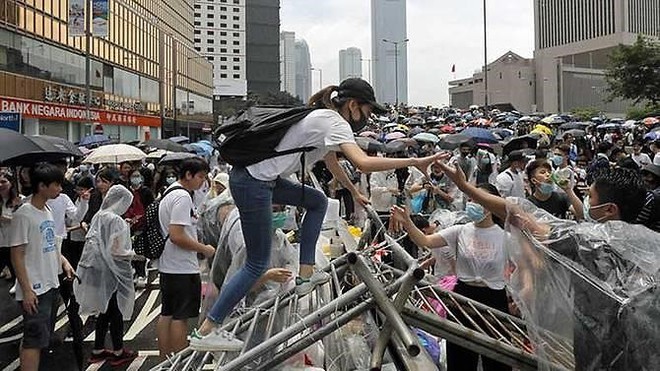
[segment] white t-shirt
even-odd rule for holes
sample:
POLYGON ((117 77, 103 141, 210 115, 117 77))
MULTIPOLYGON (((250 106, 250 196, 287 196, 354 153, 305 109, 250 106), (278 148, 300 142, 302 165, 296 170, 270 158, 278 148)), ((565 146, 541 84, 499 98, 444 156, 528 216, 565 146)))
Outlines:
POLYGON ((521 172, 516 174, 509 168, 508 168, 497 176, 496 181, 496 187, 502 197, 517 197, 524 198, 525 196, 523 176, 521 172))
MULTIPOLYGON (((159 208, 159 219, 163 236, 169 236, 169 225, 182 225, 186 234, 192 239, 197 240, 197 212, 189 192, 183 189, 179 189, 169 193, 160 201, 159 208)), ((165 244, 163 252, 159 260, 159 271, 164 273, 177 274, 191 274, 200 273, 197 252, 180 248, 176 245, 168 238, 165 244)), ((181 186, 178 182, 174 182, 168 189, 175 186, 181 186)))
POLYGON ((65 238, 67 235, 65 218, 80 222, 84 217, 88 209, 88 200, 83 200, 81 197, 79 205, 74 204, 70 198, 65 193, 60 193, 59 197, 46 201, 53 215, 55 224, 55 233, 57 237, 65 238))
MULTIPOLYGON (((60 267, 60 256, 56 244, 55 226, 52 213, 48 208, 38 209, 28 202, 22 205, 13 215, 10 237, 10 246, 18 246, 25 245, 25 265, 29 281, 34 292, 38 295, 44 294, 51 289, 59 288, 58 271, 60 267)), ((23 290, 19 283, 16 287, 16 301, 23 301, 23 290)))
POLYGON ((645 166, 652 163, 651 158, 645 153, 640 153, 639 155, 635 155, 634 152, 631 156, 632 160, 633 159, 637 165, 643 168, 645 166))
MULTIPOLYGON (((316 162, 322 159, 330 151, 340 152, 339 145, 345 143, 355 143, 354 135, 349 123, 344 120, 337 111, 326 109, 320 109, 312 112, 299 122, 291 126, 278 145, 274 150, 281 151, 304 147, 315 147, 316 149, 305 153, 306 166, 311 166, 316 162)), ((280 175, 284 178, 300 170, 302 152, 267 159, 247 167, 248 172, 256 179, 264 181, 271 181, 277 179, 280 175)))
POLYGON ((660 152, 659 152, 655 154, 653 160, 653 164, 656 165, 660 166, 660 152))
POLYGON ((467 282, 473 282, 486 285, 490 288, 496 290, 503 289, 506 284, 504 275, 508 257, 504 247, 505 231, 497 225, 486 228, 478 228, 472 223, 453 226, 438 232, 447 243, 447 246, 431 250, 437 261, 455 259, 455 272, 460 281, 467 282))
POLYGON ((391 208, 396 202, 396 197, 389 190, 398 188, 398 182, 396 173, 392 170, 384 171, 371 173, 370 180, 370 187, 371 193, 370 201, 374 209, 378 212, 389 212, 391 208))

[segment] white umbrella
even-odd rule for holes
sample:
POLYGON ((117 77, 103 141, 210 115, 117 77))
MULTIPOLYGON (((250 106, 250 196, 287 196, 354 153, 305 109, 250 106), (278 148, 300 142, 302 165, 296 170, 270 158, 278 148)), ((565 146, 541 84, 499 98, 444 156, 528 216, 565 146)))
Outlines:
POLYGON ((163 149, 159 149, 155 151, 153 151, 147 154, 146 158, 149 159, 159 160, 164 156, 168 154, 174 153, 176 152, 168 151, 163 149))
POLYGON ((117 163, 133 161, 141 161, 146 158, 146 154, 138 148, 125 144, 110 144, 112 145, 101 146, 96 149, 86 158, 84 162, 96 164, 107 163, 117 163))

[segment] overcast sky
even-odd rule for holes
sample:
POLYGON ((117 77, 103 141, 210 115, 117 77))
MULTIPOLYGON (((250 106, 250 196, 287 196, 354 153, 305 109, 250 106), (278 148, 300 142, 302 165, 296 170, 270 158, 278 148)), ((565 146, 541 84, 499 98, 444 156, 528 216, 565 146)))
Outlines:
MULTIPOLYGON (((468 77, 483 65, 483 53, 482 0, 407 0, 408 61, 409 103, 422 105, 431 104, 436 106, 448 103, 448 80, 468 77), (455 74, 450 73, 453 63, 457 66, 455 74)), ((297 38, 305 39, 309 46, 313 66, 323 70, 323 85, 339 83, 338 60, 338 50, 353 46, 360 48, 364 59, 371 59, 370 0, 281 0, 281 30, 294 31, 297 38)), ((489 62, 510 50, 525 57, 532 57, 534 45, 533 4, 532 0, 488 0, 488 56, 489 62)), ((314 71, 312 91, 319 90, 319 74, 314 71)), ((368 79, 369 68, 366 61, 362 66, 364 79, 368 79)))

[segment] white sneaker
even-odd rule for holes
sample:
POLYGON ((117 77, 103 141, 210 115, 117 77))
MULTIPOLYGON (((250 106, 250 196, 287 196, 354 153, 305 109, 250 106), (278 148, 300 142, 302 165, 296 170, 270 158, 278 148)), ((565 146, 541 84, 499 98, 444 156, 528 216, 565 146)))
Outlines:
POLYGON ((209 352, 218 351, 239 352, 243 349, 244 342, 236 338, 233 334, 221 329, 222 328, 218 327, 206 336, 200 335, 195 329, 190 336, 190 346, 193 350, 209 352))
POLYGON ((138 289, 144 289, 146 286, 148 282, 146 277, 138 277, 134 280, 135 288, 138 289))
POLYGON ((315 271, 309 279, 304 279, 300 277, 296 277, 296 282, 295 293, 300 296, 306 295, 313 291, 316 286, 323 284, 329 281, 331 277, 330 274, 319 271, 315 271))

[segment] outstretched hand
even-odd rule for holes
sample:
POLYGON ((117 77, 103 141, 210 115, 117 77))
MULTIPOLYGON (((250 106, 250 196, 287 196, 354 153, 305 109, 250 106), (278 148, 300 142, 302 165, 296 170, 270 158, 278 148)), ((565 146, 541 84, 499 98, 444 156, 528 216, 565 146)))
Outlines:
POLYGON ((450 166, 443 161, 440 160, 435 162, 440 167, 447 177, 451 179, 460 189, 461 185, 465 184, 467 183, 467 179, 465 175, 460 166, 450 166))
POLYGON ((397 206, 393 206, 390 211, 391 217, 390 216, 389 231, 400 232, 405 229, 404 227, 408 222, 412 223, 409 211, 404 207, 397 206))
POLYGON ((451 154, 447 152, 441 152, 433 155, 421 158, 418 159, 418 163, 414 166, 421 171, 425 178, 428 178, 428 169, 431 164, 449 159, 451 156, 451 154))

